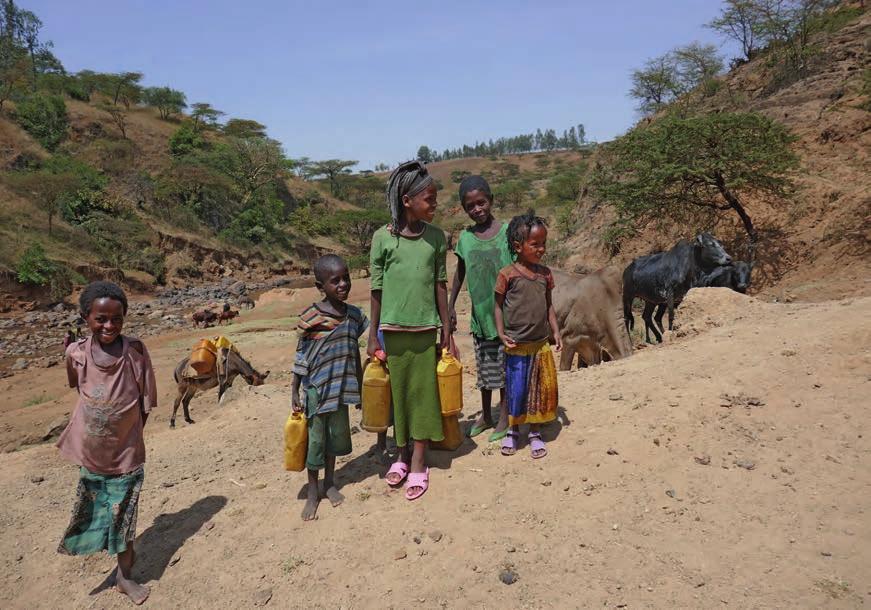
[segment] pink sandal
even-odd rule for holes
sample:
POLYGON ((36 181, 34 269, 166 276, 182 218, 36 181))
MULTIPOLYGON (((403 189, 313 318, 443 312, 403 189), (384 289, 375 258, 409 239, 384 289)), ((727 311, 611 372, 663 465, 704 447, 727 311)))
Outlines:
POLYGON ((539 459, 545 457, 547 454, 547 449, 545 444, 541 439, 540 433, 536 432, 529 432, 528 438, 530 449, 532 459, 539 459))
POLYGON ((403 483, 408 475, 409 465, 401 461, 397 461, 392 464, 385 476, 385 481, 392 487, 397 487, 403 483), (400 479, 394 483, 387 478, 391 474, 396 474, 400 476, 400 479))
POLYGON ((410 473, 405 486, 406 488, 406 499, 410 501, 420 498, 428 490, 428 482, 429 468, 426 468, 423 473, 410 473), (410 491, 414 488, 419 488, 419 491, 410 491))

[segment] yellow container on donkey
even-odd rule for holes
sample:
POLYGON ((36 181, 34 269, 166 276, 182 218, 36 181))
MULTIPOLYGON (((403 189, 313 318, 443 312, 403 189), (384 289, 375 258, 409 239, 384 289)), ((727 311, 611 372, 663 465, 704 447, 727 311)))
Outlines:
POLYGON ((462 366, 459 360, 446 350, 437 364, 437 375, 441 413, 443 417, 459 414, 462 410, 463 404, 462 381, 462 366))
POLYGON ((361 426, 365 431, 377 433, 384 432, 388 429, 390 422, 391 394, 389 373, 381 360, 373 357, 367 364, 364 370, 361 403, 362 401, 362 419, 361 426))
POLYGON ((285 423, 284 430, 284 438, 285 442, 284 453, 284 466, 286 470, 299 472, 305 469, 307 450, 307 428, 305 414, 292 412, 285 423))

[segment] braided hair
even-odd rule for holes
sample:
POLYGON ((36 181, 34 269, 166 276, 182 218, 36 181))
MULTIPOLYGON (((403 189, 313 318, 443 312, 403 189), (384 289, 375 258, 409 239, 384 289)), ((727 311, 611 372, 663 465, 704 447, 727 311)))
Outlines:
POLYGON ((509 250, 512 254, 513 259, 517 259, 517 253, 515 249, 515 242, 523 243, 533 228, 538 226, 547 229, 547 225, 545 219, 536 215, 534 209, 530 208, 525 214, 514 216, 510 222, 506 234, 509 250))
POLYGON ((391 216, 391 232, 396 236, 399 232, 399 221, 402 216, 403 208, 403 196, 413 197, 435 182, 423 163, 415 160, 406 162, 397 167, 389 177, 386 194, 386 200, 391 216))
POLYGON ((123 312, 126 316, 128 308, 128 303, 126 295, 119 285, 106 281, 96 281, 87 285, 79 297, 79 303, 81 315, 84 319, 89 315, 93 302, 98 299, 105 298, 109 298, 117 301, 121 303, 123 307, 123 312))

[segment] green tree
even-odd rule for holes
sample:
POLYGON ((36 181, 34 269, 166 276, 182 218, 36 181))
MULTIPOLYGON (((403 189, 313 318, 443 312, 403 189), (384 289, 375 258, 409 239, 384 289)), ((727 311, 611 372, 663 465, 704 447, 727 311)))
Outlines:
POLYGON ((334 216, 336 223, 340 228, 343 240, 350 243, 358 253, 363 254, 369 251, 373 234, 380 227, 389 222, 390 217, 386 210, 382 209, 371 208, 363 210, 345 210, 337 212, 334 216))
POLYGON ((675 64, 669 54, 646 61, 643 68, 633 71, 631 78, 632 85, 629 95, 638 101, 637 109, 643 114, 650 114, 655 113, 674 100, 680 91, 679 78, 675 64))
POLYGON ((428 163, 432 162, 433 158, 433 154, 430 148, 425 145, 419 147, 417 153, 416 158, 423 163, 428 163))
POLYGON ((48 233, 51 237, 53 226, 53 220, 60 210, 65 197, 73 195, 79 187, 80 183, 77 177, 72 173, 67 172, 59 174, 54 174, 45 170, 33 172, 13 172, 6 175, 5 182, 14 190, 33 201, 46 215, 48 223, 48 233))
POLYGON ((711 44, 704 45, 696 42, 677 48, 672 52, 679 77, 681 91, 689 91, 714 77, 723 70, 724 65, 722 59, 719 55, 715 46, 711 44))
POLYGON ((119 101, 127 108, 137 103, 141 100, 143 90, 139 83, 144 76, 141 72, 125 72, 123 73, 105 75, 100 80, 103 92, 112 97, 113 104, 117 105, 119 101))
POLYGON ((184 122, 172 135, 169 140, 169 149, 172 156, 178 158, 192 153, 197 150, 203 150, 206 146, 206 141, 199 130, 194 126, 192 122, 184 122))
POLYGON ((167 120, 174 114, 181 113, 187 106, 185 93, 166 87, 150 87, 143 90, 142 95, 142 100, 146 104, 157 108, 162 119, 167 120))
POLYGON ((351 170, 349 169, 359 163, 355 160, 328 159, 328 160, 313 162, 311 165, 311 176, 325 176, 330 185, 330 193, 335 196, 339 185, 338 180, 339 176, 351 170))
POLYGON ((754 260, 758 234, 744 204, 748 196, 767 199, 774 205, 782 205, 788 200, 792 187, 791 173, 799 164, 790 146, 795 139, 785 127, 759 114, 747 113, 721 113, 687 118, 665 117, 644 128, 637 128, 608 145, 603 152, 602 162, 594 173, 593 186, 600 197, 616 206, 621 226, 669 220, 680 223, 702 225, 732 212, 738 216, 748 236, 750 261, 754 260))
POLYGON ((36 93, 18 103, 15 112, 16 121, 48 150, 53 151, 66 135, 69 122, 65 104, 63 98, 59 96, 36 93))
POLYGON ((520 179, 506 181, 497 185, 493 190, 494 197, 497 207, 502 207, 509 206, 515 208, 519 208, 527 197, 531 186, 527 180, 520 179))
POLYGON ((248 119, 238 119, 234 118, 227 121, 223 128, 224 134, 231 137, 242 138, 263 138, 267 137, 266 132, 266 127, 262 124, 256 121, 248 119))
POLYGON ((719 16, 708 24, 708 27, 737 42, 741 45, 745 59, 749 61, 755 56, 760 46, 765 44, 763 26, 763 16, 760 10, 759 0, 726 0, 719 16))
POLYGON ((213 128, 217 127, 219 119, 224 113, 214 108, 209 103, 195 103, 191 105, 191 117, 195 129, 199 130, 203 128, 213 128))

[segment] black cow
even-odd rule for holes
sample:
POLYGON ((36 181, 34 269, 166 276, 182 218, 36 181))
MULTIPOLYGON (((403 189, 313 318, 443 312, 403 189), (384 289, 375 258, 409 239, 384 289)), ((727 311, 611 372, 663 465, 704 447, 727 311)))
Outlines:
POLYGON ((669 317, 669 330, 673 330, 674 309, 682 300, 691 287, 697 286, 699 275, 712 272, 717 266, 729 266, 732 260, 718 241, 709 233, 701 233, 691 242, 682 239, 671 250, 637 258, 625 268, 623 275, 623 297, 624 317, 627 330, 634 328, 634 319, 631 308, 634 298, 638 297, 646 302, 642 315, 645 322, 646 342, 651 343, 649 331, 652 329, 657 342, 662 342, 661 332, 653 323, 653 311, 660 304, 667 306, 669 317))
POLYGON ((744 294, 750 285, 751 281, 751 268, 748 263, 741 261, 735 261, 730 265, 718 266, 710 273, 703 273, 700 277, 695 287, 723 287, 730 288, 735 291, 744 294))
MULTIPOLYGON (((745 294, 751 283, 751 268, 748 263, 741 261, 736 261, 729 265, 716 266, 711 272, 702 271, 693 287, 726 287, 740 293, 745 294)), ((660 332, 664 332, 662 320, 666 310, 666 304, 661 304, 657 306, 654 320, 660 332)), ((675 301, 675 310, 681 302, 675 301)))

